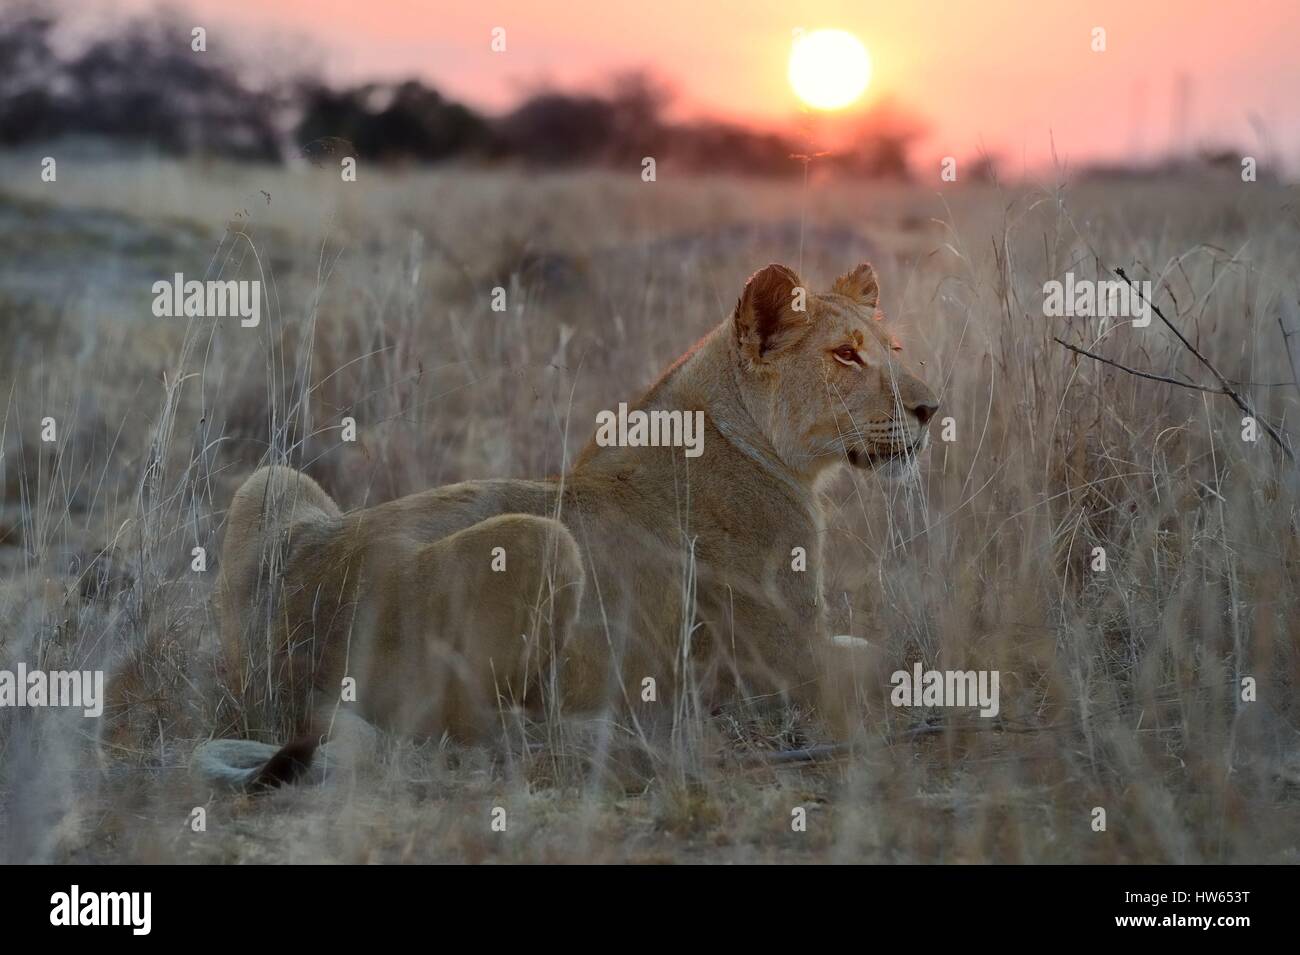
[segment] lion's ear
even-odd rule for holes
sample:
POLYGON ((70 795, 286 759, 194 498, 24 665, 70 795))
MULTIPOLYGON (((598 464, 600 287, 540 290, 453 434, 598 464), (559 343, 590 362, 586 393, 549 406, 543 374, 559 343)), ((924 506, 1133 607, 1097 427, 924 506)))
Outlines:
POLYGON ((879 305, 879 287, 875 272, 869 263, 863 262, 852 270, 836 279, 832 287, 832 291, 850 298, 867 308, 874 309, 879 305))
POLYGON ((770 264, 750 277, 737 303, 733 316, 736 337, 742 352, 751 362, 759 363, 795 338, 798 332, 807 327, 806 292, 799 278, 790 268, 777 264, 770 264))

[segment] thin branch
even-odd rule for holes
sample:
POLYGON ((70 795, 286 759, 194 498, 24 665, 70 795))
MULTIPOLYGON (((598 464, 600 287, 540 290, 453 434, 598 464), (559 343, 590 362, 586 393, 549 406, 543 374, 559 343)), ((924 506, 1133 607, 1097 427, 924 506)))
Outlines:
MULTIPOLYGON (((1221 393, 1230 398, 1245 414, 1259 422, 1267 434, 1278 446, 1291 463, 1295 464, 1294 454, 1279 432, 1266 420, 1257 414, 1248 400, 1233 388, 1230 382, 1182 333, 1163 313, 1157 305, 1148 299, 1149 306, 1161 320, 1179 340, 1211 373, 1218 381, 1221 387, 1221 393)), ((1143 298, 1139 283, 1130 279, 1122 268, 1118 268, 1113 271, 1127 283, 1140 300, 1143 298)), ((1199 390, 1212 391, 1203 388, 1199 390)))
POLYGON ((1175 385, 1194 390, 1206 392, 1213 394, 1227 394, 1223 389, 1213 388, 1187 382, 1134 369, 1097 354, 1088 351, 1070 344, 1055 336, 1054 341, 1071 351, 1111 366, 1115 367, 1132 375, 1152 380, 1175 385))
MULTIPOLYGON (((1282 315, 1278 314, 1278 323, 1281 330, 1289 364, 1293 374, 1293 384, 1300 390, 1300 357, 1293 353, 1290 339, 1300 331, 1300 329, 1288 331, 1282 315)), ((1285 299, 1288 310, 1294 310, 1290 304, 1290 299, 1285 299)))
POLYGON ((775 765, 822 762, 831 761, 851 754, 851 748, 848 744, 838 743, 830 743, 789 750, 764 751, 740 756, 740 762, 749 765, 775 765))

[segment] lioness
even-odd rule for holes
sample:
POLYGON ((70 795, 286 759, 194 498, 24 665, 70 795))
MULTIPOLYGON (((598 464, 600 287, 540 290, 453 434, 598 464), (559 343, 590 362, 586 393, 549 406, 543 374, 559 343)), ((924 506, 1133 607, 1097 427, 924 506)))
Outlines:
MULTIPOLYGON (((565 477, 546 480, 485 480, 454 484, 345 515, 312 479, 287 467, 263 467, 240 486, 229 511, 216 598, 226 665, 242 692, 277 704, 295 733, 308 732, 316 715, 346 704, 368 722, 402 733, 475 739, 500 730, 504 708, 612 714, 651 727, 669 722, 682 693, 709 704, 727 694, 776 695, 808 705, 815 701, 820 660, 833 644, 823 622, 819 482, 839 463, 896 473, 911 467, 928 442, 927 423, 938 406, 932 390, 905 369, 878 306, 878 278, 867 263, 838 278, 827 294, 807 293, 793 270, 773 263, 750 277, 731 315, 671 367, 633 409, 704 413, 703 448, 602 446, 592 439, 565 477)), ((231 780, 250 787, 292 776, 312 748, 285 751, 268 761, 266 745, 238 768, 228 766, 234 744, 226 741, 204 758, 225 764, 231 780)))

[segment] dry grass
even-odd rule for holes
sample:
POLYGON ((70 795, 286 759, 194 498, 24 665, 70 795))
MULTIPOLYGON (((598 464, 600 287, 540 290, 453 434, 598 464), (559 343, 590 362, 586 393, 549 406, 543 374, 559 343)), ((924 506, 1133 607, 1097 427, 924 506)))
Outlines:
POLYGON ((1296 862, 1300 828, 1297 699, 1300 586, 1296 480, 1268 441, 1242 442, 1239 414, 1225 401, 1075 360, 1053 335, 1165 375, 1199 371, 1158 323, 1144 330, 1042 316, 1042 283, 1069 270, 1092 279, 1114 265, 1157 282, 1159 304, 1274 422, 1294 427, 1297 397, 1276 322, 1281 296, 1295 296, 1300 234, 1294 192, 1259 184, 1046 185, 1008 190, 776 184, 731 180, 643 183, 635 176, 371 172, 346 185, 333 174, 139 161, 60 166, 60 183, 42 184, 7 156, 0 210, 0 380, 6 405, 0 466, 0 666, 108 667, 114 675, 111 713, 101 724, 56 711, 0 711, 0 855, 15 861, 755 861, 1296 862), (289 457, 350 508, 466 477, 556 474, 578 450, 597 411, 627 399, 728 311, 749 272, 782 260, 819 286, 864 257, 883 275, 885 305, 956 423, 957 441, 935 443, 917 484, 889 485, 847 472, 828 491, 833 630, 870 639, 894 662, 1002 671, 1002 718, 992 723, 944 712, 940 733, 907 733, 928 714, 893 710, 869 687, 852 755, 816 766, 766 767, 741 759, 746 748, 794 744, 818 732, 802 718, 759 727, 725 715, 697 728, 706 759, 626 793, 574 770, 584 753, 543 749, 518 756, 389 739, 361 776, 257 799, 211 800, 192 791, 184 768, 191 748, 208 734, 270 735, 214 676, 209 595, 226 502, 258 462, 289 457), (273 309, 258 329, 151 317, 149 284, 174 273, 264 280, 273 309), (337 440, 344 414, 361 425, 357 444, 337 440), (214 556, 206 575, 189 570, 193 546, 214 556), (489 290, 507 287, 509 312, 490 311, 489 290), (38 440, 43 416, 59 421, 57 443, 38 440), (1240 702, 1241 677, 1258 680, 1258 702, 1240 702), (507 808, 508 832, 490 831, 491 807, 507 808), (791 832, 792 807, 808 808, 808 832, 791 832), (1088 570, 1095 546, 1106 547, 1108 573, 1088 570), (207 806, 207 832, 190 831, 190 811, 207 806), (1091 831, 1092 806, 1107 808, 1107 832, 1091 831))

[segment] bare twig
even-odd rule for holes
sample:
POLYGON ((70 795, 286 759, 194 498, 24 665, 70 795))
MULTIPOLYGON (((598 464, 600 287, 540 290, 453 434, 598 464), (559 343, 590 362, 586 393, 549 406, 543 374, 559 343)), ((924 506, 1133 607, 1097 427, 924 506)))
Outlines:
POLYGON ((789 750, 766 751, 741 757, 741 763, 760 765, 773 765, 809 763, 832 761, 850 754, 852 750, 847 743, 824 744, 789 750))
MULTIPOLYGON (((1118 368, 1130 374, 1199 391, 1227 396, 1247 415, 1259 422, 1265 432, 1281 450, 1288 460, 1294 465, 1295 459, 1293 452, 1276 428, 1256 413, 1248 399, 1238 392, 1233 385, 1163 313, 1157 305, 1148 299, 1149 306, 1165 325, 1219 382, 1219 388, 1212 388, 1136 370, 1071 345, 1058 338, 1053 339, 1070 350, 1118 368)), ((1134 293, 1141 299, 1142 293, 1138 283, 1130 279, 1121 267, 1113 271, 1129 285, 1134 293)))
MULTIPOLYGON (((1153 301, 1149 301, 1150 307, 1159 318, 1210 372, 1219 382, 1225 394, 1247 415, 1259 422, 1269 436, 1280 448, 1291 463, 1295 464, 1295 458, 1291 449, 1274 426, 1256 413, 1249 401, 1232 387, 1230 382, 1182 333, 1163 313, 1153 301)), ((1142 294, 1139 284, 1130 279, 1122 268, 1116 268, 1115 273, 1130 285, 1131 289, 1141 298, 1142 294)))
MULTIPOLYGON (((1293 352, 1291 344, 1291 338, 1300 332, 1300 326, 1287 330, 1283 315, 1279 313, 1278 321, 1287 355, 1289 364, 1293 374, 1293 384, 1300 390, 1300 356, 1293 352)), ((1298 312, 1295 305, 1289 298, 1284 296, 1282 300, 1283 304, 1283 310, 1294 315, 1298 312)))
POLYGON ((1135 369, 1068 343, 1058 337, 1053 336, 1054 341, 1073 352, 1117 368, 1132 375, 1178 386, 1194 390, 1208 392, 1214 394, 1226 394, 1223 389, 1204 386, 1150 373, 1135 369))

